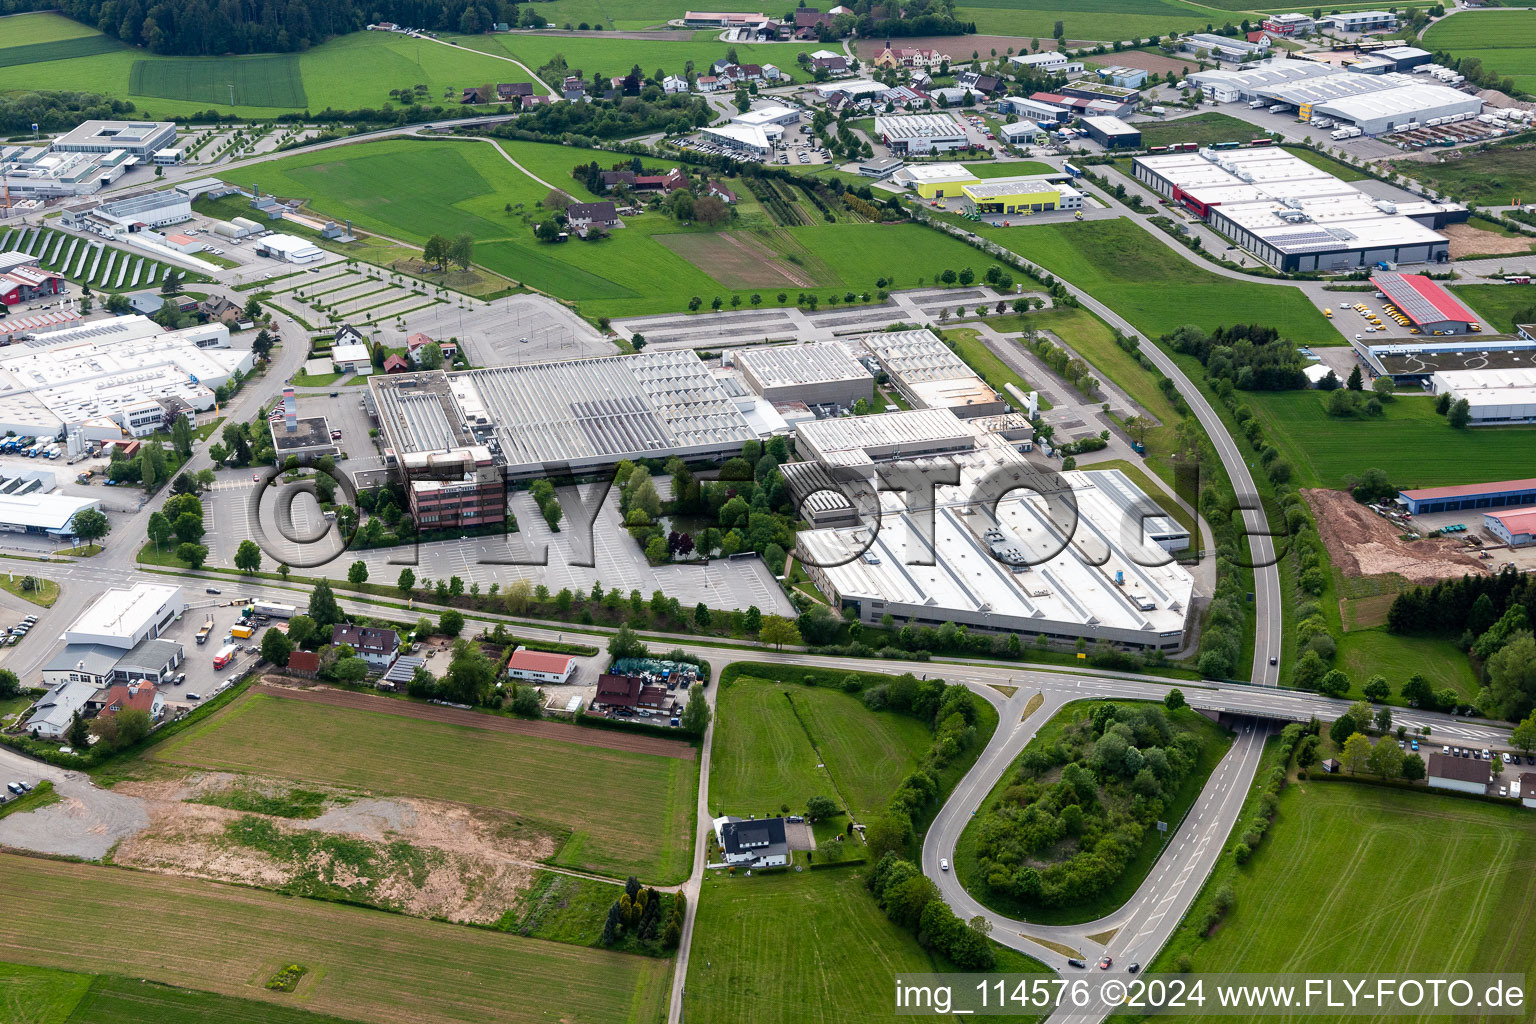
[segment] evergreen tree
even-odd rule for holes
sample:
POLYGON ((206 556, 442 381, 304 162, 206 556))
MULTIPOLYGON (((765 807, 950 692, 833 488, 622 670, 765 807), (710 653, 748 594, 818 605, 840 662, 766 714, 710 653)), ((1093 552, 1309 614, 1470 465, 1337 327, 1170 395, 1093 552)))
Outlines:
POLYGON ((343 616, 329 583, 323 577, 314 587, 308 607, 309 616, 319 628, 323 630, 343 621, 343 616))

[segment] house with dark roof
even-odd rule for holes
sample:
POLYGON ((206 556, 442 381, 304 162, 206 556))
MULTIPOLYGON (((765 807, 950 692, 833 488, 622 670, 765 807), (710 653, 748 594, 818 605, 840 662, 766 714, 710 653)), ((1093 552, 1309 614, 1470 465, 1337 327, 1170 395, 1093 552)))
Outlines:
POLYGON ((620 708, 631 708, 637 707, 643 684, 639 678, 625 675, 610 673, 602 673, 599 677, 595 694, 592 701, 593 707, 620 708))
MULTIPOLYGON (((1493 779, 1489 761, 1478 758, 1457 757, 1440 753, 1431 753, 1428 762, 1427 780, 1428 787, 1484 795, 1493 779)), ((1391 742, 1384 739, 1379 742, 1391 742)))
POLYGON ((582 231, 595 227, 610 228, 618 226, 619 220, 614 203, 605 201, 590 203, 575 203, 568 206, 565 211, 569 228, 582 231))
POLYGON ((971 71, 959 76, 956 81, 956 86, 976 93, 992 95, 1006 90, 1006 84, 998 76, 971 71))
POLYGON ((349 624, 335 624, 333 628, 332 645, 348 644, 371 668, 379 670, 387 669, 397 657, 399 648, 399 638, 394 630, 386 628, 357 626, 349 624))
POLYGON ((204 300, 198 305, 198 312, 210 322, 218 322, 228 325, 234 324, 243 318, 243 311, 242 307, 223 296, 215 296, 204 300))
POLYGON ((715 820, 713 824, 717 839, 722 851, 722 862, 727 865, 760 868, 786 866, 791 857, 783 818, 745 819, 727 816, 715 820))
POLYGON ((521 82, 519 83, 498 83, 496 87, 497 99, 502 102, 512 102, 533 94, 533 84, 529 82, 521 82))
POLYGON ((834 55, 823 57, 811 57, 811 64, 813 69, 823 69, 832 74, 843 74, 849 70, 846 56, 834 55))
POLYGON ((814 8, 803 7, 795 9, 794 16, 794 35, 796 39, 814 39, 819 37, 819 29, 823 27, 830 29, 833 23, 834 17, 830 12, 822 12, 814 8))
POLYGON ((336 328, 333 333, 333 345, 338 346, 352 344, 367 345, 367 338, 359 329, 349 324, 344 323, 336 328))

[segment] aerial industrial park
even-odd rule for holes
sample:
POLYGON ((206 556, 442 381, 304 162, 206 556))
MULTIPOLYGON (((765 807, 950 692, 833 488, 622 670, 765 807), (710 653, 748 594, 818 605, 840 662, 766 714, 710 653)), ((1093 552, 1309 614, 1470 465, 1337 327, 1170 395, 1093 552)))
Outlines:
MULTIPOLYGON (((1255 983, 1328 1020, 1345 1013, 1308 1002, 1319 979, 1455 980, 1522 1016, 1536 936, 1520 914, 1536 876, 1536 196, 1536 12, 1469 2, 1364 11, 1195 9, 1166 0, 1124 0, 1100 9, 858 3, 775 12, 575 0, 226 10, 175 0, 136 13, 89 1, 0 16, 0 855, 10 885, 0 970, 4 1020, 379 1024, 543 1020, 787 1024, 980 1015, 1097 1024, 1139 998, 1160 1013, 1173 986, 1243 1001, 1255 983), (1390 912, 1339 929, 1365 877, 1385 908, 1411 906, 1451 941, 1432 944, 1390 912)), ((1467 1012, 1393 996, 1367 1010, 1380 1020, 1467 1012)))

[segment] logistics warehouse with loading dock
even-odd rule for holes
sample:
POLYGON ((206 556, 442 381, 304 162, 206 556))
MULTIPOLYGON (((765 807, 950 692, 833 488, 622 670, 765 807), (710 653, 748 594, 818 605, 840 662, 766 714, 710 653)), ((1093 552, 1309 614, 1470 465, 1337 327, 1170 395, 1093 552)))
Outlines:
POLYGON ((1378 263, 1407 264, 1449 261, 1449 240, 1433 229, 1467 219, 1469 211, 1459 204, 1423 201, 1405 202, 1378 199, 1281 149, 1264 148, 1137 156, 1132 161, 1133 174, 1139 181, 1194 213, 1214 229, 1281 271, 1330 271, 1369 267, 1378 263))

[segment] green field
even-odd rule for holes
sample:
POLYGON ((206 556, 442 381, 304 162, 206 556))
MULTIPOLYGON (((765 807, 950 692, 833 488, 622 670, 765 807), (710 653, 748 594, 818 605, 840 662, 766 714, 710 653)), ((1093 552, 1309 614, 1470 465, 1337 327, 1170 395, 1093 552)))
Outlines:
POLYGON ((1425 48, 1447 51, 1457 57, 1479 58, 1487 70, 1513 79, 1518 90, 1528 92, 1536 91, 1536 10, 1478 10, 1458 13, 1433 25, 1423 35, 1425 48))
POLYGON ((1423 789, 1403 792, 1336 781, 1294 784, 1281 795, 1278 818, 1254 857, 1241 868, 1225 857, 1186 920, 1200 920, 1214 890, 1229 881, 1236 895, 1233 908, 1211 938, 1201 941, 1188 923, 1180 927, 1152 969, 1166 969, 1179 955, 1189 955, 1194 971, 1323 973, 1506 972, 1529 973, 1536 968, 1536 925, 1529 908, 1536 906, 1536 818, 1523 808, 1439 795, 1423 789), (1370 911, 1339 917, 1363 885, 1372 895, 1370 911))
POLYGON ((1488 329, 1507 334, 1514 333, 1516 317, 1536 309, 1536 287, 1529 286, 1489 284, 1485 285, 1451 285, 1453 292, 1476 313, 1485 318, 1484 324, 1488 329))
POLYGON ((554 863, 621 877, 634 873, 650 884, 678 881, 689 871, 697 762, 422 721, 398 716, 255 694, 240 698, 223 711, 152 750, 153 760, 192 767, 270 775, 310 784, 461 802, 517 815, 523 823, 567 839, 553 858, 554 863))
POLYGON ((207 104, 227 103, 242 107, 306 108, 308 104, 303 85, 298 56, 275 55, 233 60, 214 58, 187 59, 175 62, 160 60, 136 60, 131 69, 129 87, 130 94, 207 104))
POLYGON ((918 765, 932 742, 931 731, 912 716, 867 711, 858 697, 832 690, 742 677, 723 685, 720 695, 711 765, 710 800, 712 813, 744 816, 777 813, 782 804, 802 812, 807 798, 818 795, 844 798, 855 820, 863 820, 883 810, 899 782, 918 765))
POLYGON ((1020 0, 966 0, 956 11, 957 17, 976 22, 978 33, 1050 38, 1056 21, 1062 21, 1067 39, 1104 40, 1167 34, 1171 32, 1205 28, 1206 23, 1225 21, 1221 14, 1204 7, 1172 0, 1087 0, 1064 7, 1046 8, 1020 0))
MULTIPOLYGON (((1139 852, 1129 860, 1121 877, 1094 900, 1072 906, 1028 908, 1016 899, 989 890, 982 874, 978 842, 989 809, 998 803, 1019 780, 1013 766, 1000 777, 960 837, 953 854, 955 874, 973 897, 983 904, 1004 913, 1043 924, 1062 924, 1091 921, 1115 911, 1133 896, 1162 851, 1163 836, 1149 828, 1139 852)), ((1231 746, 1231 733, 1188 707, 1167 714, 1176 732, 1192 732, 1204 742, 1198 761, 1174 794, 1166 800, 1162 817, 1175 829, 1204 787, 1207 779, 1231 746)), ((1065 728, 1085 718, 1095 700, 1069 703, 1043 725, 1021 753, 1046 750, 1058 740, 1065 728)), ((1120 706, 1145 706, 1146 702, 1113 701, 1120 706)))
MULTIPOLYGON (((753 1024, 854 1024, 891 1020, 891 984, 902 973, 948 970, 918 944, 912 935, 890 922, 865 889, 862 867, 737 877, 712 872, 704 881, 692 944, 684 1008, 686 1021, 749 1021, 753 1024)), ((1000 950, 998 971, 1045 974, 1046 968, 1030 958, 1000 950)))
POLYGON ((400 105, 389 90, 426 85, 421 101, 457 109, 461 89, 490 82, 527 82, 531 77, 508 60, 448 45, 384 32, 357 32, 327 41, 298 55, 259 55, 217 58, 158 56, 127 46, 86 27, 51 14, 32 14, 5 19, 7 48, 0 48, 0 92, 40 89, 91 91, 135 102, 138 116, 180 115, 214 109, 244 117, 270 117, 279 113, 331 107, 340 110, 400 105), (235 88, 235 104, 230 104, 230 85, 235 88), (75 56, 68 48, 87 48, 75 56))
MULTIPOLYGON (((279 1012, 196 993, 180 994, 123 981, 105 987, 99 1002, 88 993, 68 1020, 88 1024, 127 1022, 293 1024, 298 1021, 331 1024, 295 1009, 384 1024, 423 1020, 423 1006, 435 1022, 542 1022, 558 1006, 561 1019, 575 1022, 653 1024, 664 1016, 671 962, 273 894, 254 889, 79 863, 0 855, 10 905, 0 935, 11 962, 99 974, 124 975, 256 1001, 279 1012), (265 981, 287 964, 304 965, 309 971, 292 995, 267 991, 265 981), (81 935, 118 933, 127 919, 147 941, 80 942, 81 935)), ((37 1002, 44 1007, 62 1008, 72 991, 59 979, 41 980, 48 993, 37 1002)))
POLYGON ((1405 488, 1484 482, 1524 477, 1536 456, 1536 432, 1516 427, 1454 430, 1434 410, 1431 398, 1405 396, 1385 405, 1385 415, 1378 418, 1361 417, 1337 419, 1325 414, 1323 393, 1315 391, 1246 393, 1242 398, 1263 423, 1265 433, 1295 469, 1295 482, 1301 487, 1343 487, 1345 477, 1373 467, 1384 469, 1394 485, 1405 488))
POLYGON ((1285 146, 1281 148, 1305 162, 1321 169, 1344 181, 1366 180, 1368 176, 1361 171, 1328 156, 1302 146, 1285 146))
POLYGON ((1271 325, 1298 343, 1340 344, 1343 338, 1296 286, 1258 281, 1240 281, 1212 274, 1146 237, 1145 230, 1125 218, 1113 220, 1001 228, 968 224, 974 230, 1086 290, 1152 338, 1191 323, 1210 329, 1217 326, 1251 322, 1271 325))
POLYGON ((1480 687, 1466 654, 1446 639, 1428 636, 1398 636, 1387 633, 1384 628, 1345 631, 1339 639, 1336 665, 1349 676, 1353 685, 1352 696, 1363 696, 1361 688, 1375 673, 1385 676, 1396 692, 1411 674, 1420 673, 1432 681, 1435 690, 1449 686, 1469 702, 1475 697, 1480 687))
MULTIPOLYGON (((1536 195, 1536 160, 1531 159, 1531 150, 1507 145, 1494 145, 1485 151, 1467 153, 1459 159, 1443 162, 1396 161, 1392 168, 1457 201, 1471 202, 1484 206, 1512 205, 1517 201, 1530 203, 1536 195)), ((1531 140, 1528 133, 1523 138, 1527 144, 1531 140)))
POLYGON ((1143 144, 1148 147, 1190 142, 1205 145, 1226 141, 1246 142, 1263 134, 1259 129, 1249 122, 1218 112, 1206 112, 1155 122, 1143 122, 1138 125, 1141 131, 1143 144))
MULTIPOLYGON (((776 65, 784 75, 803 81, 809 78, 799 66, 796 55, 805 50, 805 43, 726 43, 713 38, 694 41, 688 33, 678 33, 676 40, 641 40, 606 37, 603 33, 577 36, 555 36, 512 34, 451 37, 461 45, 484 52, 512 56, 535 71, 557 55, 562 55, 574 73, 577 68, 590 81, 595 72, 610 76, 627 74, 636 63, 647 77, 659 70, 669 74, 683 75, 688 61, 692 61, 698 74, 706 73, 710 65, 734 47, 741 62, 776 65)), ((542 3, 535 9, 549 17, 542 3)))
MULTIPOLYGON (((635 315, 683 310, 695 294, 707 304, 713 296, 761 296, 764 306, 778 305, 781 291, 791 304, 802 289, 781 278, 754 288, 730 289, 654 237, 725 233, 681 224, 656 212, 626 219, 625 227, 601 242, 570 241, 562 245, 537 243, 523 214, 535 211, 549 189, 529 174, 582 200, 594 198, 570 176, 571 167, 594 160, 614 164, 615 155, 542 143, 389 140, 335 150, 299 154, 262 165, 262 187, 282 197, 304 197, 319 214, 352 219, 358 227, 420 246, 432 233, 475 235, 477 263, 541 291, 578 302, 588 315, 635 315), (505 158, 509 157, 528 171, 524 175, 505 158)), ((776 255, 787 272, 810 277, 830 291, 874 291, 878 277, 893 278, 907 287, 948 267, 972 266, 980 277, 989 265, 985 257, 964 244, 913 224, 825 223, 789 228, 772 228, 759 205, 745 194, 733 234, 776 255)))
POLYGON ((965 168, 981 179, 1055 173, 1057 168, 1035 161, 982 161, 965 164, 965 168))

